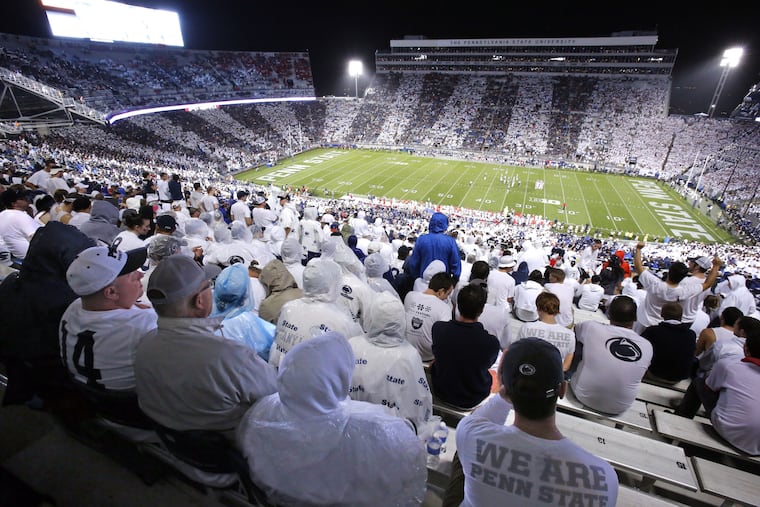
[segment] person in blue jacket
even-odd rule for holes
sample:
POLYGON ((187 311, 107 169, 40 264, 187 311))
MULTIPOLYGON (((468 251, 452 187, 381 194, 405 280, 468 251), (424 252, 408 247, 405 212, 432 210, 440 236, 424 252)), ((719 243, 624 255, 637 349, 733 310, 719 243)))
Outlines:
POLYGON ((431 216, 428 229, 428 234, 423 234, 416 240, 412 253, 407 262, 406 267, 407 272, 415 278, 420 277, 426 267, 434 260, 441 260, 446 266, 447 272, 458 281, 461 273, 461 259, 459 249, 455 239, 447 233, 448 225, 448 218, 443 213, 437 212, 431 216))

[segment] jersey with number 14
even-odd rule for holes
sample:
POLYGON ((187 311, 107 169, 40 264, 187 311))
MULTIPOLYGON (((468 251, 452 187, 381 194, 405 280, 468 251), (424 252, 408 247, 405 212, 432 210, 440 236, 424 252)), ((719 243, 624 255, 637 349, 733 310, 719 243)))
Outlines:
POLYGON ((143 309, 134 306, 129 309, 120 309, 104 311, 91 311, 82 309, 81 298, 72 302, 63 315, 59 327, 60 346, 62 359, 74 379, 95 388, 104 388, 110 390, 135 390, 134 361, 136 347, 141 337, 157 326, 157 316, 153 308, 143 309))

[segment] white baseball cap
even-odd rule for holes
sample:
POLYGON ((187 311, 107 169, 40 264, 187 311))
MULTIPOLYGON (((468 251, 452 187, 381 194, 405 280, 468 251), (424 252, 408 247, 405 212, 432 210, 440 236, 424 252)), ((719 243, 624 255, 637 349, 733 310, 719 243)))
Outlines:
POLYGON ((140 268, 145 263, 147 255, 147 249, 143 247, 125 252, 118 250, 115 244, 109 247, 97 246, 88 248, 79 253, 72 262, 66 272, 66 278, 70 287, 77 295, 82 296, 93 294, 114 282, 118 277, 132 272, 140 268))

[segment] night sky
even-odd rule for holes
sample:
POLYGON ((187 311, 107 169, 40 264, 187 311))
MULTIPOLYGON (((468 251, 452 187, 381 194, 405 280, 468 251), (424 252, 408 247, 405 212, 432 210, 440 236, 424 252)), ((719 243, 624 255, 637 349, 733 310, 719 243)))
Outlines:
MULTIPOLYGON (((347 62, 351 59, 363 60, 365 73, 359 80, 360 90, 369 83, 374 72, 374 50, 389 48, 389 41, 408 35, 423 35, 430 38, 515 37, 567 37, 609 36, 612 32, 634 30, 658 32, 658 48, 679 50, 673 75, 671 112, 691 114, 706 111, 720 76, 719 60, 724 49, 739 45, 745 48, 742 64, 729 75, 718 106, 718 113, 731 111, 752 85, 760 82, 760 7, 752 8, 753 2, 725 2, 699 7, 696 2, 608 2, 602 3, 565 1, 555 6, 553 2, 427 2, 374 0, 289 2, 241 0, 134 0, 125 3, 178 11, 186 47, 196 49, 220 49, 262 51, 309 51, 317 95, 353 95, 354 83, 347 73, 347 62)), ((0 7, 0 32, 49 37, 50 32, 39 0, 2 0, 0 7)))

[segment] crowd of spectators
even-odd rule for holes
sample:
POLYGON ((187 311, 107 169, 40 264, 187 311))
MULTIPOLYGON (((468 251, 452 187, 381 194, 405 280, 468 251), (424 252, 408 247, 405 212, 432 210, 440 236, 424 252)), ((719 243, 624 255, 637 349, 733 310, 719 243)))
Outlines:
POLYGON ((279 95, 313 96, 313 86, 308 53, 220 51, 199 51, 180 48, 141 46, 138 52, 129 44, 110 44, 61 39, 45 39, 0 33, 0 66, 54 87, 70 96, 106 113, 135 108, 161 105, 191 103, 199 101, 270 96, 276 90, 279 95))

